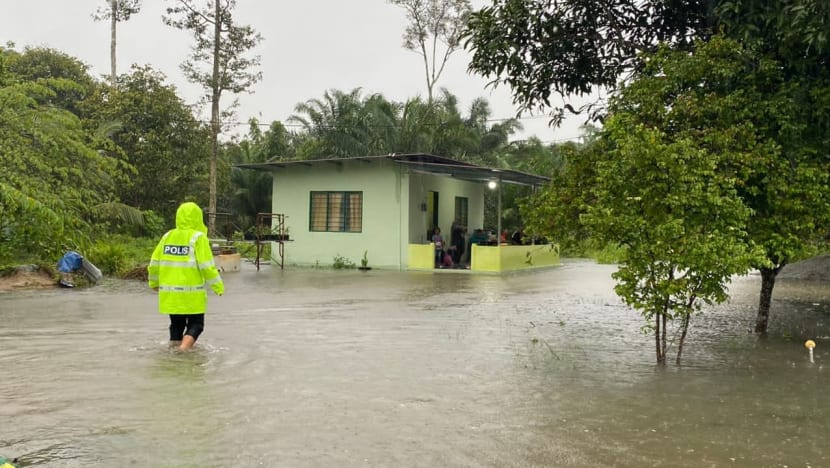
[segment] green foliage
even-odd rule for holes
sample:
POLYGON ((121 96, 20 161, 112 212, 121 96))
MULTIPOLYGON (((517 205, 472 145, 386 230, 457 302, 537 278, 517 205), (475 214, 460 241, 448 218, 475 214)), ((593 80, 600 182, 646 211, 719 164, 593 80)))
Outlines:
POLYGON ((47 258, 58 253, 63 231, 62 221, 59 215, 39 201, 4 183, 0 183, 0 230, 0 263, 9 262, 17 258, 29 260, 47 258))
POLYGON ((605 158, 609 149, 606 140, 598 139, 579 146, 570 144, 556 147, 556 163, 552 166, 551 181, 546 187, 521 201, 518 206, 526 225, 526 232, 531 235, 543 236, 557 241, 565 252, 579 253, 593 256, 593 252, 606 246, 605 242, 594 239, 591 230, 582 222, 582 218, 596 199, 592 191, 597 175, 597 164, 605 158))
POLYGON ((761 0, 720 0, 713 9, 721 24, 721 30, 729 37, 746 44, 753 44, 762 48, 766 53, 775 54, 797 68, 819 61, 825 63, 830 56, 830 37, 827 31, 827 25, 830 20, 830 3, 823 0, 795 0, 772 2, 761 0))
POLYGON ((238 24, 232 16, 236 7, 236 0, 217 1, 179 0, 175 6, 166 8, 167 16, 162 16, 166 25, 192 32, 195 43, 190 56, 180 65, 188 80, 201 86, 210 98, 211 107, 209 177, 208 184, 209 193, 208 228, 212 234, 216 231, 217 198, 219 191, 217 179, 219 145, 218 136, 222 130, 222 120, 233 114, 231 109, 222 110, 221 98, 224 93, 237 94, 248 90, 261 79, 261 72, 255 70, 260 64, 260 56, 249 56, 250 51, 261 42, 262 38, 251 26, 238 24))
POLYGON ((88 67, 79 60, 65 53, 55 49, 35 47, 28 47, 21 53, 8 49, 2 52, 8 57, 7 67, 9 72, 25 82, 34 82, 50 86, 54 93, 48 97, 48 103, 56 107, 67 110, 80 118, 84 117, 81 107, 82 102, 91 95, 97 87, 97 83, 89 74, 88 67), (59 81, 61 86, 55 86, 59 81))
POLYGON ((667 319, 684 318, 684 331, 689 317, 704 304, 722 302, 726 297, 726 284, 732 275, 744 273, 748 268, 776 268, 806 254, 827 235, 824 227, 830 219, 828 179, 822 146, 828 135, 810 125, 814 119, 826 120, 827 110, 804 97, 827 86, 825 77, 812 77, 808 80, 789 80, 780 62, 717 36, 707 43, 700 43, 692 54, 664 48, 649 58, 638 79, 627 85, 611 103, 612 117, 606 122, 604 155, 597 159, 594 199, 583 218, 602 240, 626 246, 617 279, 617 291, 629 305, 641 310, 647 319, 657 316, 656 329, 667 319))
POLYGON ((459 110, 457 98, 445 90, 430 103, 417 98, 401 103, 390 102, 380 94, 363 97, 358 87, 348 93, 336 90, 326 91, 322 99, 311 99, 296 106, 296 113, 289 118, 290 122, 300 124, 304 130, 295 136, 297 159, 306 159, 373 155, 393 153, 430 153, 487 165, 498 164, 498 153, 508 145, 508 137, 521 128, 517 120, 511 119, 496 123, 489 122, 491 111, 486 99, 477 99, 471 104, 467 116, 459 110))
POLYGON ((598 248, 593 248, 588 251, 588 256, 595 259, 599 264, 618 264, 626 257, 626 249, 616 244, 608 243, 598 248))
POLYGON ((159 239, 143 237, 136 237, 128 235, 110 235, 104 240, 97 241, 85 250, 85 257, 107 275, 121 276, 135 269, 145 268, 159 239))
MULTIPOLYGON (((257 213, 271 213, 272 176, 269 172, 249 170, 233 167, 230 173, 230 183, 228 196, 235 218, 231 221, 235 230, 247 231, 255 225, 257 213)), ((269 130, 264 133, 259 130, 258 123, 255 119, 251 119, 248 136, 240 142, 226 145, 224 151, 231 164, 247 164, 267 161, 272 151, 276 151, 278 155, 284 156, 290 153, 287 133, 280 122, 273 122, 269 130)))
POLYGON ((158 238, 167 231, 167 224, 162 216, 161 216, 152 210, 147 210, 142 212, 144 221, 140 235, 144 237, 158 238))
POLYGON ((723 302, 727 297, 727 285, 733 274, 746 272, 759 255, 748 241, 744 228, 751 212, 737 196, 733 177, 715 172, 720 155, 701 149, 692 140, 673 141, 660 131, 631 123, 626 114, 616 114, 607 124, 610 139, 616 144, 608 159, 599 165, 596 192, 596 204, 589 209, 585 218, 601 240, 625 246, 619 268, 613 277, 617 280, 616 293, 629 305, 640 311, 647 321, 657 318, 657 362, 664 362, 666 353, 665 333, 660 335, 659 322, 665 327, 665 319, 681 318, 688 324, 688 317, 701 310, 702 305, 723 302))
POLYGON ((288 118, 290 122, 302 125, 306 132, 306 136, 298 150, 299 159, 311 159, 321 157, 340 157, 362 155, 385 154, 395 151, 394 128, 397 111, 396 106, 378 94, 363 98, 360 89, 357 88, 348 93, 336 90, 326 91, 322 99, 311 99, 294 107, 297 113, 288 118))
POLYGON ((115 202, 106 202, 94 206, 90 208, 90 215, 93 220, 103 223, 109 226, 120 227, 134 227, 139 228, 144 225, 144 220, 143 213, 139 210, 130 206, 115 202))
POLYGON ((366 250, 365 249, 364 254, 361 260, 361 265, 364 269, 365 268, 368 266, 368 251, 366 250))
POLYGON ((333 265, 332 265, 334 269, 354 269, 356 266, 354 262, 349 259, 344 257, 340 255, 336 255, 333 261, 333 265))
POLYGON ((696 41, 708 41, 714 34, 719 33, 760 50, 766 55, 778 57, 784 69, 797 74, 824 73, 830 58, 830 36, 826 26, 830 20, 830 2, 823 0, 770 1, 766 0, 699 0, 683 2, 658 0, 575 0, 553 2, 546 0, 499 0, 471 15, 465 38, 467 48, 473 52, 469 69, 490 78, 496 83, 509 85, 515 101, 524 109, 549 108, 554 105, 552 117, 554 124, 560 124, 566 110, 578 114, 586 113, 589 119, 604 119, 606 111, 601 101, 595 99, 576 109, 567 104, 558 106, 552 104, 552 97, 588 96, 601 90, 615 94, 619 89, 620 77, 633 77, 643 69, 643 60, 661 44, 678 51, 691 51, 696 41))
POLYGON ((96 21, 111 20, 118 22, 126 21, 130 19, 131 16, 140 12, 141 8, 141 0, 119 0, 115 2, 111 0, 104 0, 104 5, 98 7, 93 17, 96 21))
POLYGON ((109 237, 109 242, 121 244, 126 248, 127 264, 128 267, 139 265, 147 265, 154 249, 159 241, 160 235, 155 238, 119 235, 109 237))
POLYGON ((116 275, 124 271, 130 266, 129 263, 127 248, 121 243, 98 241, 90 248, 88 254, 84 256, 99 268, 104 274, 111 275, 116 275))
MULTIPOLYGON (((96 150, 93 135, 86 131, 77 115, 59 106, 74 107, 75 101, 67 102, 78 91, 82 97, 86 85, 61 77, 40 77, 32 79, 10 72, 10 63, 20 67, 24 58, 39 51, 29 51, 23 55, 0 48, 0 167, 4 168, 0 180, 2 203, 0 214, 0 231, 5 245, 3 255, 26 252, 49 257, 61 251, 62 245, 82 242, 84 234, 89 232, 90 208, 112 199, 115 185, 124 178, 123 165, 96 150)), ((73 62, 55 61, 47 71, 52 76, 60 76, 60 65, 72 66, 73 62)), ((32 74, 47 74, 42 70, 32 74)), ((77 72, 73 68, 67 75, 77 72)))
MULTIPOLYGON (((636 79, 630 81, 611 101, 612 117, 599 137, 554 171, 552 184, 526 202, 522 209, 530 230, 550 233, 569 250, 589 242, 599 245, 623 245, 626 259, 644 256, 657 266, 668 262, 653 251, 634 248, 634 241, 656 249, 663 243, 675 247, 683 239, 697 239, 699 250, 683 249, 681 259, 673 257, 661 274, 647 270, 644 263, 637 263, 620 277, 630 284, 620 292, 629 296, 632 304, 667 317, 686 317, 696 309, 680 305, 685 301, 663 301, 677 310, 662 312, 655 308, 661 303, 636 297, 645 285, 658 286, 662 283, 646 280, 696 268, 702 273, 708 270, 706 297, 715 302, 723 300, 721 279, 745 270, 744 260, 752 267, 775 274, 783 265, 810 255, 826 242, 830 213, 826 143, 830 138, 830 76, 826 69, 805 74, 793 73, 794 67, 756 45, 744 46, 717 35, 707 42, 699 42, 692 52, 664 46, 645 59, 636 79), (732 226, 719 227, 713 238, 693 229, 696 225, 714 227, 727 216, 732 226), (633 240, 619 234, 628 230, 645 234, 633 240), (743 241, 746 255, 734 250, 736 238, 743 241), (716 258, 716 253, 726 260, 706 265, 706 257, 716 258), (671 215, 675 218, 658 219, 655 214, 671 215), (633 205, 640 211, 628 213, 633 205)), ((759 316, 770 302, 762 297, 759 316)), ((695 302, 707 301, 696 295, 695 302)))
POLYGON ((702 44, 693 55, 677 53, 664 49, 647 67, 642 78, 626 92, 620 109, 635 117, 639 123, 671 130, 672 139, 690 138, 698 142, 703 148, 721 155, 717 171, 734 178, 738 194, 753 213, 746 229, 751 239, 764 249, 766 259, 754 265, 759 268, 780 266, 804 257, 825 238, 830 217, 826 143, 830 137, 830 112, 826 106, 830 88, 830 74, 826 71, 808 76, 792 77, 780 60, 764 55, 756 49, 717 37, 708 43, 702 44))
POLYGON ((751 213, 736 195, 733 178, 714 172, 719 155, 704 151, 688 140, 665 142, 666 135, 657 130, 630 126, 624 117, 618 114, 608 122, 609 135, 617 144, 612 154, 598 167, 597 204, 589 209, 586 219, 603 239, 626 246, 620 271, 616 276, 621 282, 617 289, 626 302, 642 311, 647 318, 656 313, 683 316, 698 310, 700 302, 719 302, 726 298, 725 284, 733 274, 745 272, 757 254, 748 244, 744 227, 751 213))
MULTIPOLYGON (((638 68, 641 62, 638 53, 650 50, 658 43, 668 41, 682 49, 688 49, 696 37, 704 37, 710 33, 711 20, 708 1, 668 2, 661 0, 572 0, 560 2, 545 0, 500 0, 472 14, 465 35, 466 47, 473 52, 470 70, 491 78, 496 82, 508 85, 516 103, 526 110, 551 107, 551 96, 587 96, 599 89, 616 89, 619 78, 638 68)), ((590 118, 602 117, 603 109, 592 102, 578 109, 565 105, 554 109, 553 121, 560 124, 566 109, 576 113, 587 112, 590 118)))
POLYGON ((117 186, 117 195, 122 203, 140 209, 153 209, 165 216, 172 217, 179 204, 185 199, 206 202, 207 180, 207 162, 204 156, 208 151, 209 133, 194 117, 190 109, 176 93, 175 87, 166 83, 165 75, 148 67, 134 67, 129 73, 119 76, 116 88, 100 87, 85 104, 84 110, 90 117, 86 126, 97 129, 109 126, 111 130, 107 137, 113 146, 105 148, 106 152, 134 168, 130 178, 117 186))

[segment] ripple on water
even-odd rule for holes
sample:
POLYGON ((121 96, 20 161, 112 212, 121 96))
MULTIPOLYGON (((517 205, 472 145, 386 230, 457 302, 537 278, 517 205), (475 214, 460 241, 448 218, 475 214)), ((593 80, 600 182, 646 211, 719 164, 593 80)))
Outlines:
POLYGON ((115 282, 81 292, 0 295, 0 365, 5 379, 0 388, 0 417, 14 422, 14 435, 0 429, 0 447, 6 456, 20 456, 27 464, 43 466, 123 466, 163 461, 169 465, 304 466, 779 466, 830 466, 822 434, 829 419, 823 363, 830 359, 830 302, 817 287, 786 283, 774 297, 770 335, 762 341, 751 332, 759 283, 757 277, 736 278, 729 303, 707 309, 692 320, 682 366, 655 367, 653 336, 642 332, 643 320, 613 294, 612 266, 574 262, 552 270, 500 276, 389 273, 359 276, 353 272, 267 270, 226 275, 227 295, 210 298, 206 329, 193 352, 178 353, 167 348, 167 319, 155 312, 156 296, 137 284, 115 282), (815 364, 809 363, 803 340, 816 339, 815 364))

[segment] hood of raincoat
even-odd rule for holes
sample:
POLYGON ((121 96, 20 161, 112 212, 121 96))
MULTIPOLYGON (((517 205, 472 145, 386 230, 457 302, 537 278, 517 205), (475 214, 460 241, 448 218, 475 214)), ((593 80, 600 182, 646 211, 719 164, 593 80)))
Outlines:
POLYGON ((201 232, 206 235, 207 233, 207 229, 203 221, 203 213, 200 207, 194 203, 190 202, 183 203, 178 209, 176 216, 176 228, 179 229, 196 230, 201 232))

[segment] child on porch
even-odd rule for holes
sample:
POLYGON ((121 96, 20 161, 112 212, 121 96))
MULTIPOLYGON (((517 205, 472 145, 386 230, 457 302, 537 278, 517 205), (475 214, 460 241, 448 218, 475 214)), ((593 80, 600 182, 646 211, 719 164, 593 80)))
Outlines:
POLYGON ((435 267, 438 268, 442 264, 444 252, 444 243, 443 239, 441 235, 441 229, 436 226, 433 231, 433 234, 430 241, 434 244, 435 252, 434 259, 435 267))

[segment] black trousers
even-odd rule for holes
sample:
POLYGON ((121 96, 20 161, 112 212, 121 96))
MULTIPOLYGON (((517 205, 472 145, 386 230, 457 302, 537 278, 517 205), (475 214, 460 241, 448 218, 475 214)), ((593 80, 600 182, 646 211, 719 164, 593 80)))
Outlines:
POLYGON ((170 326, 169 328, 171 341, 181 341, 184 335, 192 336, 196 340, 204 329, 204 314, 186 314, 188 315, 170 314, 170 326))

